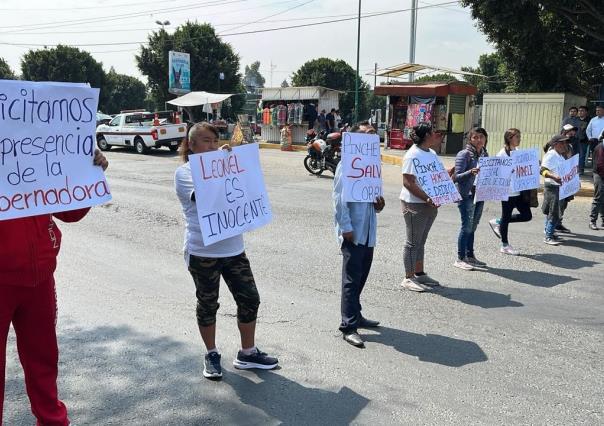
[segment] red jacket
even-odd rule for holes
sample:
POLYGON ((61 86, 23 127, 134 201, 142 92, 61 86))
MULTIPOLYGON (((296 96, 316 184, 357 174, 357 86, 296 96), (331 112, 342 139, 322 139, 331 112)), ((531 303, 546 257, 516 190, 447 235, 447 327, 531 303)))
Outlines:
POLYGON ((0 286, 20 286, 33 287, 51 278, 56 268, 56 258, 60 249, 61 233, 54 221, 53 216, 64 222, 76 222, 80 220, 88 213, 89 208, 79 210, 8 220, 0 221, 0 286))
POLYGON ((594 172, 598 174, 600 177, 604 178, 604 146, 601 141, 594 149, 592 155, 594 167, 594 172))

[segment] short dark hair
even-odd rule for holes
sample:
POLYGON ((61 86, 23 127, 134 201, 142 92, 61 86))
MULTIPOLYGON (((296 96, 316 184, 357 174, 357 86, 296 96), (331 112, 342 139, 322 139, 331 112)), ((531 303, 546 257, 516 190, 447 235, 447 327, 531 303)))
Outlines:
POLYGON ((331 112, 336 112, 336 110, 337 109, 333 108, 332 107, 331 112))
POLYGON ((579 110, 582 109, 586 111, 588 111, 588 107, 586 106, 579 106, 578 108, 579 110))
POLYGON ((595 109, 596 107, 596 109, 601 108, 599 109, 604 109, 604 106, 602 105, 596 105, 595 109))
POLYGON ((469 141, 473 135, 476 134, 480 134, 484 135, 487 142, 488 142, 488 134, 486 130, 484 128, 480 127, 474 127, 468 132, 467 137, 469 141))
POLYGON ((569 111, 575 110, 578 111, 578 108, 575 106, 571 106, 569 109, 569 111))
POLYGON ((360 133, 360 128, 364 126, 368 126, 372 127, 368 120, 363 120, 354 125, 350 130, 351 133, 360 133))

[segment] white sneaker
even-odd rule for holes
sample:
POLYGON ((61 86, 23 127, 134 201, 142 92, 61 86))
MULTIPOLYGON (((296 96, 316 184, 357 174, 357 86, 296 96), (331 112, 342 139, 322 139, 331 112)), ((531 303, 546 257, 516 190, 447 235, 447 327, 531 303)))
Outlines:
POLYGON ((474 270, 474 267, 470 264, 462 260, 456 260, 454 264, 455 267, 468 271, 470 271, 474 270))
POLYGON ((402 281, 401 285, 404 289, 417 292, 423 292, 429 289, 429 288, 425 286, 420 283, 414 278, 406 278, 402 281))
POLYGON ((500 248, 500 252, 503 254, 511 255, 515 256, 519 254, 519 252, 512 247, 512 246, 508 244, 509 245, 505 245, 500 248))
POLYGON ((414 278, 418 283, 429 286, 440 286, 440 283, 436 280, 432 278, 429 275, 426 274, 422 275, 416 275, 414 278))
POLYGON ((497 237, 499 239, 501 239, 500 226, 497 219, 490 219, 488 223, 494 233, 497 237))
POLYGON ((556 246, 560 245, 560 241, 552 238, 547 238, 547 236, 544 240, 544 243, 550 245, 556 246))

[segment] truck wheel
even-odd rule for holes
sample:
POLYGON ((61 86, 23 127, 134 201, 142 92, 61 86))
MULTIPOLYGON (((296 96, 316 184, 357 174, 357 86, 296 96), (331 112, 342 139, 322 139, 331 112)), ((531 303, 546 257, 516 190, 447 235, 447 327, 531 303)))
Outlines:
POLYGON ((136 151, 139 154, 147 154, 149 151, 149 149, 145 144, 141 137, 137 137, 134 142, 136 151))
POLYGON ((98 138, 97 145, 101 151, 108 151, 111 149, 111 145, 109 145, 104 137, 98 138))
POLYGON ((178 145, 174 146, 170 145, 169 148, 169 150, 173 152, 177 151, 179 147, 178 145))

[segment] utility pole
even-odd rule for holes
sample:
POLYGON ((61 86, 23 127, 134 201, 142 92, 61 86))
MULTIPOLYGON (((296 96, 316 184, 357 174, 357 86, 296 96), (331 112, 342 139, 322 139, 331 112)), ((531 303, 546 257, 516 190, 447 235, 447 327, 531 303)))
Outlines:
POLYGON ((377 61, 374 66, 374 90, 377 85, 377 72, 378 66, 377 61))
POLYGON ((361 19, 361 0, 359 0, 358 13, 358 23, 357 46, 357 56, 356 71, 355 94, 355 102, 354 119, 355 124, 358 122, 359 104, 359 94, 360 76, 359 72, 360 72, 359 66, 360 58, 360 41, 361 19))
POLYGON ((272 61, 271 59, 270 66, 270 87, 273 87, 273 72, 276 68, 276 65, 273 65, 272 61))
MULTIPOLYGON (((410 50, 409 63, 414 65, 415 61, 416 42, 417 22, 418 0, 412 0, 411 20, 410 33, 410 50)), ((409 73, 409 81, 413 82, 415 79, 414 73, 409 73)))

